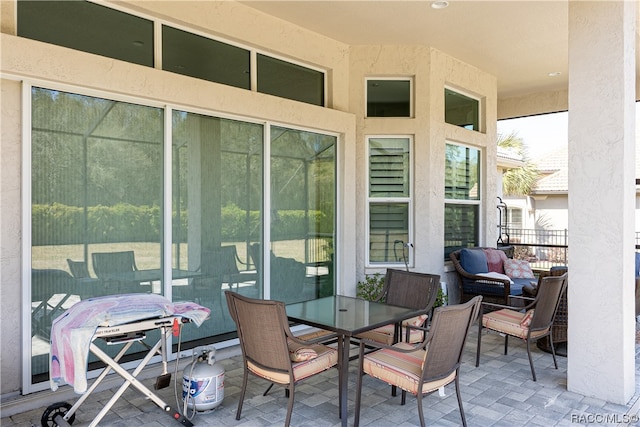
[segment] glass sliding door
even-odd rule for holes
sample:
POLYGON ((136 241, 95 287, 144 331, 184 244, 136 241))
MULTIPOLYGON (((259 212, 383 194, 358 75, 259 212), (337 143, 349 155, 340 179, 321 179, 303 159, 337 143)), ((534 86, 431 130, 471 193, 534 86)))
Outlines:
POLYGON ((202 327, 185 329, 186 339, 204 338, 235 331, 235 326, 228 314, 224 291, 232 290, 251 297, 262 297, 262 283, 259 269, 251 248, 259 248, 262 237, 263 138, 264 132, 262 125, 178 111, 173 111, 172 153, 173 159, 172 183, 173 192, 173 259, 174 277, 172 289, 173 299, 194 301, 211 308, 211 317, 202 327))
MULTIPOLYGON (((336 136, 272 126, 267 133, 263 124, 136 104, 42 88, 31 89, 31 300, 27 304, 31 336, 24 349, 32 384, 48 381, 51 322, 77 301, 98 296, 143 293, 170 294, 173 301, 194 301, 211 309, 211 317, 200 327, 184 328, 181 339, 187 348, 202 343, 220 342, 234 337, 235 325, 229 316, 223 291, 230 290, 252 297, 278 299, 290 303, 334 294, 334 256, 336 204, 336 136), (165 145, 171 140, 171 168, 164 171, 165 145), (163 218, 171 212, 171 239, 164 233, 163 218), (162 199, 170 184, 171 201, 162 199), (170 115, 169 129, 165 129, 165 113, 170 115), (265 147, 269 148, 270 157, 265 159, 265 147), (171 259, 171 265, 164 265, 163 259, 171 259)), ((120 349, 97 340, 96 344, 111 355, 120 349)), ((134 360, 144 348, 138 342, 127 353, 134 360)), ((90 355, 89 370, 98 369, 94 356, 90 355)))
POLYGON ((283 300, 287 303, 312 299, 334 294, 333 267, 333 248, 335 225, 336 177, 336 137, 309 132, 272 126, 271 131, 271 189, 270 211, 271 215, 270 235, 271 239, 270 264, 270 299, 283 300))
MULTIPOLYGON (((31 235, 32 272, 31 289, 31 337, 32 377, 34 382, 46 380, 48 373, 49 336, 52 321, 72 304, 82 299, 101 295, 146 292, 161 293, 161 253, 163 162, 163 109, 39 88, 32 88, 31 171, 31 235), (142 281, 133 273, 141 270, 152 271, 142 281)), ((132 351, 141 350, 133 346, 132 351)))

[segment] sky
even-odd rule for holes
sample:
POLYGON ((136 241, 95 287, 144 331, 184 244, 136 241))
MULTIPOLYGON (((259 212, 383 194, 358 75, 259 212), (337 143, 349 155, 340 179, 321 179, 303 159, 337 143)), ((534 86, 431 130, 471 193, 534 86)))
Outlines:
MULTIPOLYGON (((497 133, 506 136, 512 132, 516 132, 518 137, 522 139, 527 149, 529 159, 535 159, 560 147, 568 144, 568 112, 561 112, 559 113, 554 113, 507 120, 501 120, 497 122, 497 133)), ((638 145, 640 139, 640 101, 636 105, 636 140, 638 145)))
POLYGON ((561 112, 528 117, 498 121, 497 126, 497 132, 505 137, 513 132, 524 141, 523 142, 527 148, 528 156, 532 160, 557 149, 562 146, 566 146, 568 142, 568 112, 561 112))

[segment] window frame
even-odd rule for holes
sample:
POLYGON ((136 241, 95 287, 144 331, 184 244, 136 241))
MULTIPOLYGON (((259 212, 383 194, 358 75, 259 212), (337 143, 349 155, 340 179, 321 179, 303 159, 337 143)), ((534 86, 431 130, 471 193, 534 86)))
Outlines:
POLYGON ((414 90, 414 78, 411 76, 367 76, 364 81, 364 117, 371 119, 399 119, 414 118, 415 116, 414 109, 415 111, 414 90), (409 81, 409 116, 368 116, 368 100, 369 96, 368 89, 368 83, 373 80, 390 81, 409 81))
POLYGON ((484 119, 482 98, 479 96, 454 86, 446 85, 445 83, 443 93, 444 101, 443 105, 444 109, 443 120, 447 124, 474 132, 484 133, 486 128, 486 122, 484 119), (478 111, 477 115, 478 125, 478 129, 468 128, 467 127, 447 122, 446 119, 446 92, 447 90, 459 95, 472 99, 478 103, 478 111))
MULTIPOLYGON (((484 189, 483 172, 483 158, 486 152, 483 148, 447 139, 445 141, 445 154, 449 145, 477 151, 478 155, 477 165, 478 171, 478 195, 477 199, 455 199, 446 197, 446 178, 447 172, 445 159, 444 194, 444 200, 443 207, 446 211, 446 206, 477 206, 477 216, 475 225, 476 229, 474 234, 476 238, 475 246, 479 246, 483 237, 482 233, 483 205, 484 207, 483 198, 484 189)), ((445 248, 444 257, 445 261, 449 261, 447 250, 446 242, 447 220, 446 213, 443 225, 445 248)), ((455 247, 453 250, 463 248, 461 247, 455 247)))
POLYGON ((506 213, 507 217, 505 222, 507 229, 516 228, 520 229, 523 228, 524 220, 524 209, 520 206, 514 206, 512 207, 507 207, 507 211, 506 213), (519 221, 515 222, 513 217, 516 212, 519 217, 519 221))
MULTIPOLYGON (((371 205, 380 204, 403 203, 407 203, 408 225, 408 241, 404 244, 412 244, 414 232, 414 215, 413 210, 415 189, 414 191, 414 135, 399 134, 397 135, 367 135, 365 138, 365 150, 367 156, 366 177, 365 232, 365 268, 406 268, 405 264, 401 262, 372 262, 370 258, 370 247, 371 243, 370 224, 371 205), (370 160, 370 150, 371 146, 370 141, 373 139, 408 139, 409 158, 408 163, 409 172, 408 177, 409 195, 405 197, 372 197, 370 190, 371 179, 370 160)), ((414 250, 408 250, 407 264, 410 269, 414 266, 414 250)))

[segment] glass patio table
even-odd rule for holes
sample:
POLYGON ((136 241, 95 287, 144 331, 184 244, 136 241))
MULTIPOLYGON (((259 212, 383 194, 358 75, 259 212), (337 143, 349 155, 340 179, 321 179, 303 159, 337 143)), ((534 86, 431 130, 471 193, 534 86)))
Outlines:
POLYGON ((392 323, 396 324, 396 336, 399 336, 400 323, 404 320, 426 313, 425 309, 414 309, 390 305, 347 296, 336 295, 303 302, 293 303, 286 306, 287 317, 291 321, 304 324, 335 332, 338 339, 339 401, 340 418, 343 426, 347 426, 347 409, 348 371, 350 340, 355 335, 392 323))

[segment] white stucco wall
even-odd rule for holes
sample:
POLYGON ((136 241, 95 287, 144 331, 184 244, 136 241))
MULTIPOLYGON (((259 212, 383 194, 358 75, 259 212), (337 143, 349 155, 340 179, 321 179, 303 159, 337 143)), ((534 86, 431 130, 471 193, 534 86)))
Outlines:
POLYGON ((20 364, 22 359, 21 322, 21 294, 22 290, 20 269, 21 251, 21 188, 20 184, 21 162, 21 146, 20 139, 21 131, 20 108, 21 98, 20 83, 2 80, 0 84, 1 121, 0 154, 0 313, 2 326, 0 330, 0 378, 2 382, 1 394, 17 390, 21 377, 20 364))

